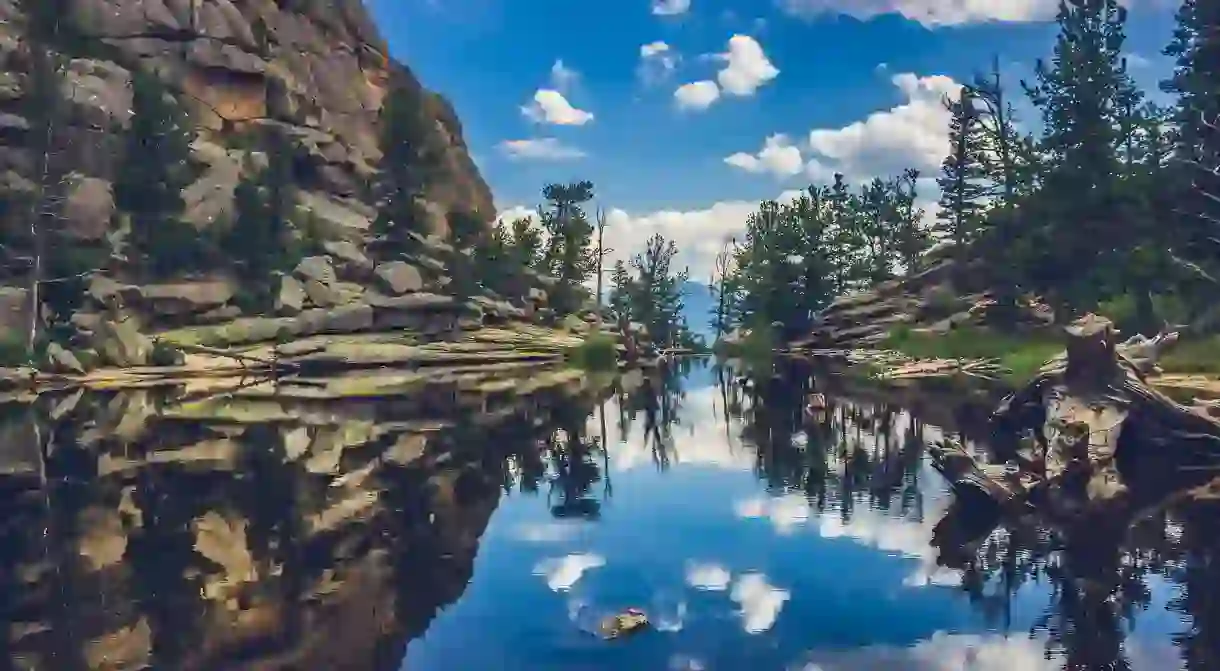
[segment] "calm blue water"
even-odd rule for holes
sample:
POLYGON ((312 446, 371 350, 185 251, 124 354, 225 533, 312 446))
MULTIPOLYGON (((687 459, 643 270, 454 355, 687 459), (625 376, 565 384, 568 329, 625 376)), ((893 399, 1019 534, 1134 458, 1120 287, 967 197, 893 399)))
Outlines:
POLYGON ((1220 505, 1143 509, 1137 522, 1119 519, 1112 529, 1044 529, 1035 521, 1000 524, 954 504, 923 452, 943 431, 859 391, 824 386, 831 408, 811 422, 801 412, 808 373, 787 369, 778 381, 747 392, 726 372, 698 366, 649 379, 627 377, 608 399, 555 393, 454 396, 445 390, 373 401, 324 401, 287 395, 109 394, 45 398, 32 405, 0 405, 0 671, 230 670, 473 671, 687 670, 866 671, 1204 670, 1220 668, 1220 505), (594 635, 602 618, 629 606, 647 611, 652 628, 612 642, 594 635))
MULTIPOLYGON (((598 518, 556 518, 544 484, 538 494, 513 492, 502 499, 481 539, 472 580, 462 596, 435 619, 423 636, 408 644, 403 671, 478 669, 801 669, 805 671, 848 669, 1026 670, 1064 668, 1065 653, 1078 662, 1118 657, 1135 670, 1185 668, 1171 637, 1189 628, 1189 620, 1166 606, 1182 587, 1160 575, 1144 575, 1145 593, 1133 617, 1112 627, 1123 641, 1114 651, 1087 641, 1113 634, 1093 630, 1053 596, 1055 580, 1042 575, 1014 590, 999 615, 962 591, 962 572, 939 566, 931 535, 951 502, 942 482, 922 456, 922 441, 940 435, 937 427, 914 427, 901 410, 889 418, 895 438, 887 447, 869 418, 878 409, 835 398, 832 437, 814 446, 801 431, 784 438, 794 460, 827 464, 819 496, 774 482, 785 474, 766 473, 742 417, 724 419, 724 400, 708 369, 692 371, 660 446, 647 442, 645 415, 620 420, 619 399, 605 405, 607 454, 592 459, 609 467, 586 494, 600 504, 598 518), (632 605, 647 611, 656 627, 624 640, 603 641, 589 633, 601 616, 632 605), (1066 651, 1051 639, 1076 641, 1066 651), (838 455, 844 445, 855 456, 838 455)), ((589 433, 601 435, 597 415, 589 419, 589 433)))

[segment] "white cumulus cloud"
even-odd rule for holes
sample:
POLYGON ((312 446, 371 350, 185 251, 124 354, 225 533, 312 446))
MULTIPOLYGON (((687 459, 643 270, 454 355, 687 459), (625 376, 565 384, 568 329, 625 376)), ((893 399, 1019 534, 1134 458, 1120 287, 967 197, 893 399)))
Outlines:
POLYGON ((534 95, 532 102, 521 107, 522 114, 535 122, 559 125, 581 126, 590 122, 595 118, 592 113, 574 107, 559 90, 551 89, 538 89, 534 95))
POLYGON ((789 137, 783 134, 776 134, 767 138, 762 149, 756 154, 740 152, 732 154, 724 159, 727 164, 752 173, 769 173, 781 178, 791 177, 800 173, 804 166, 800 149, 792 143, 789 137))
POLYGON ((766 632, 774 625, 784 605, 790 599, 790 592, 771 585, 764 574, 753 572, 738 576, 732 587, 729 597, 739 605, 743 628, 747 634, 756 634, 766 632))
POLYGON ((828 14, 844 14, 865 20, 887 14, 896 14, 929 27, 940 27, 985 22, 1029 22, 1054 20, 1058 6, 1058 0, 777 0, 777 4, 785 14, 804 19, 812 19, 828 14))
POLYGON ((563 144, 555 138, 533 138, 529 139, 507 140, 500 143, 499 148, 509 157, 515 160, 545 160, 554 161, 578 159, 587 156, 585 152, 578 148, 563 144))
POLYGON ((685 84, 677 88, 673 94, 679 109, 700 110, 706 109, 720 97, 720 91, 716 82, 709 80, 702 80, 685 84))
POLYGON ((651 7, 652 14, 660 16, 671 16, 685 14, 690 10, 691 4, 691 0, 653 0, 651 7))
POLYGON ((906 101, 890 109, 874 112, 864 119, 840 128, 815 129, 808 134, 808 145, 813 157, 805 168, 812 182, 828 182, 834 172, 842 172, 850 178, 860 180, 878 176, 897 174, 906 168, 918 168, 926 177, 936 172, 949 149, 949 114, 942 103, 946 97, 953 98, 960 94, 961 84, 944 75, 918 76, 912 73, 898 73, 890 79, 903 95, 906 101))
POLYGON ((680 60, 680 56, 670 45, 663 41, 656 41, 640 46, 640 61, 637 71, 638 76, 644 83, 651 84, 658 83, 666 80, 673 74, 680 60))
POLYGON ((726 93, 739 96, 750 96, 760 87, 776 78, 780 72, 768 58, 759 43, 753 37, 738 34, 730 38, 727 51, 719 56, 727 65, 718 72, 717 79, 720 86, 726 93))
POLYGON ((702 80, 686 84, 678 88, 674 94, 680 108, 700 110, 707 108, 723 95, 743 97, 752 95, 762 86, 773 80, 779 75, 779 71, 765 54, 762 47, 753 37, 738 34, 730 38, 726 52, 709 55, 711 59, 724 63, 724 67, 717 72, 716 80, 702 80))
POLYGON ((544 577, 551 591, 562 592, 570 590, 573 585, 580 580, 585 572, 605 565, 605 559, 599 555, 591 554, 570 554, 560 558, 554 558, 545 560, 536 565, 533 570, 533 575, 544 577))

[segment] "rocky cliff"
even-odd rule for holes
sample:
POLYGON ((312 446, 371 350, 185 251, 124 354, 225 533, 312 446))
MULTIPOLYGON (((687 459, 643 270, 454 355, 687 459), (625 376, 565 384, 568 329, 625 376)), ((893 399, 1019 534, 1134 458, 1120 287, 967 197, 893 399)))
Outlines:
MULTIPOLYGON (((545 319, 550 279, 528 272, 498 294, 472 286, 452 264, 470 265, 445 240, 454 215, 488 223, 495 216, 491 193, 469 156, 455 112, 446 100, 425 90, 407 67, 393 60, 360 0, 45 0, 62 6, 63 23, 72 29, 52 43, 64 65, 58 84, 66 112, 57 113, 50 157, 54 174, 66 174, 62 199, 54 202, 57 226, 55 242, 103 252, 98 270, 83 278, 66 314, 55 304, 57 330, 49 357, 52 366, 68 373, 99 366, 181 365, 183 355, 159 356, 153 344, 242 347, 327 334, 408 331, 421 334, 412 344, 507 322, 529 324, 545 319), (295 235, 308 237, 304 260, 268 277, 257 301, 251 301, 250 277, 240 278, 221 256, 202 271, 153 281, 132 266, 123 252, 126 227, 116 211, 114 185, 132 115, 133 72, 154 73, 189 115, 192 182, 183 191, 186 219, 204 240, 212 226, 233 221, 235 187, 247 172, 266 162, 251 140, 269 125, 281 129, 300 150, 292 165, 295 235), (430 235, 401 250, 367 233, 375 214, 371 183, 379 166, 379 112, 389 92, 397 90, 421 104, 427 161, 421 155, 422 209, 430 235)), ((25 256, 33 257, 28 208, 15 206, 42 179, 28 101, 35 95, 30 17, 20 12, 31 0, 0 0, 0 241, 21 238, 25 256)), ((27 266, 5 263, 0 272, 0 338, 23 343, 31 312, 27 266)))
MULTIPOLYGON (((258 124, 279 124, 306 150, 308 165, 300 166, 302 205, 324 219, 357 229, 367 227, 371 210, 363 189, 378 160, 377 121, 382 101, 390 87, 422 88, 410 69, 389 57, 387 47, 360 0, 305 2, 272 0, 49 0, 62 2, 68 10, 64 18, 89 36, 77 53, 70 53, 63 94, 72 106, 69 126, 62 130, 63 161, 77 174, 67 209, 80 236, 99 237, 106 233, 112 202, 108 187, 115 173, 116 135, 130 121, 132 68, 156 71, 191 113, 197 131, 193 157, 201 176, 186 192, 188 219, 203 226, 228 212, 242 164, 242 135, 258 124)), ((455 111, 441 96, 424 91, 422 96, 441 154, 438 171, 430 179, 425 192, 435 231, 443 233, 448 212, 467 211, 489 221, 495 214, 491 194, 469 155, 455 111)), ((33 178, 34 159, 23 151, 22 135, 30 123, 19 115, 29 61, 23 54, 24 19, 15 0, 0 0, 0 139, 0 187, 19 188, 33 178)))

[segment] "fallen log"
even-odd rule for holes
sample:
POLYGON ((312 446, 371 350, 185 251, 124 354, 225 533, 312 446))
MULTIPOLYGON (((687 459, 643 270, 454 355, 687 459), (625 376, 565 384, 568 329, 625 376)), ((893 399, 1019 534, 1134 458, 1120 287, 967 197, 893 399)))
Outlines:
POLYGON ((1066 351, 1048 362, 1031 382, 1003 400, 991 417, 998 436, 1014 437, 1033 432, 1033 449, 1013 450, 1001 457, 1008 467, 997 471, 994 465, 981 464, 957 445, 947 442, 931 449, 933 464, 959 492, 982 493, 1004 507, 1050 495, 1058 502, 1065 495, 1083 494, 1085 507, 1127 501, 1130 485, 1119 460, 1137 456, 1135 463, 1161 462, 1169 471, 1220 462, 1220 422, 1199 408, 1183 406, 1151 387, 1146 381, 1161 354, 1178 340, 1173 332, 1149 338, 1137 336, 1119 344, 1113 324, 1104 317, 1089 314, 1066 326, 1066 351))

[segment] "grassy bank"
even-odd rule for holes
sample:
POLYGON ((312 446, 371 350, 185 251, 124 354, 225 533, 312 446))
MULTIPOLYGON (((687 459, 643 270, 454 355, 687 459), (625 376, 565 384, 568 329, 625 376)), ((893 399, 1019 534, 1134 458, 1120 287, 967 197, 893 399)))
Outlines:
MULTIPOLYGON (((1001 333, 977 327, 963 326, 941 335, 900 327, 893 330, 878 346, 920 359, 993 359, 1010 372, 1005 375, 1005 381, 1016 386, 1031 379, 1043 364, 1063 350, 1063 340, 1053 334, 1035 336, 1001 333)), ((1160 362, 1161 369, 1167 374, 1220 375, 1220 335, 1203 339, 1182 341, 1167 352, 1160 362)))
POLYGON ((1015 385, 1020 384, 1032 378, 1043 364, 1063 350, 1063 340, 1047 336, 1034 337, 1001 333, 977 327, 961 326, 941 335, 900 327, 893 330, 878 346, 920 359, 993 359, 1009 371, 1004 377, 1005 381, 1015 385))

